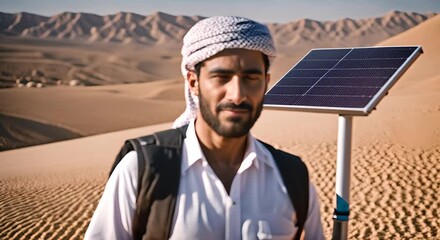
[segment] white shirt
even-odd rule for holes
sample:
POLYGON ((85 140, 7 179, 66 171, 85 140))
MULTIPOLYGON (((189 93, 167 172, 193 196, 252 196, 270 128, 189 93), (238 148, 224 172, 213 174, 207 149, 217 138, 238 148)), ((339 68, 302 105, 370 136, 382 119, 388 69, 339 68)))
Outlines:
MULTIPOLYGON (((244 158, 233 180, 229 196, 222 183, 213 171, 204 156, 198 141, 193 121, 189 124, 183 146, 181 176, 179 190, 173 220, 171 239, 279 239, 292 239, 296 232, 296 215, 271 153, 259 142, 249 134, 244 158)), ((86 233, 85 239, 131 239, 131 220, 135 210, 136 202, 138 168, 136 152, 132 151, 127 154, 118 165, 109 179, 103 194, 86 233)), ((304 229, 306 239, 324 239, 320 215, 319 204, 314 187, 310 183, 310 191, 308 216, 304 229)))

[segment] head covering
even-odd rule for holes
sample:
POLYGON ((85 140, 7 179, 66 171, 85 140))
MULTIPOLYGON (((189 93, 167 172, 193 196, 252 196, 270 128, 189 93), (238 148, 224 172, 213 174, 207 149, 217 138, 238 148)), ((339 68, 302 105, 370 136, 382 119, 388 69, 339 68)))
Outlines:
POLYGON ((186 110, 176 120, 173 125, 173 129, 187 124, 196 117, 198 105, 198 98, 191 93, 187 79, 187 74, 189 70, 194 70, 195 65, 205 60, 226 49, 231 49, 238 48, 259 51, 268 56, 270 62, 272 62, 276 55, 276 52, 270 32, 266 26, 252 20, 241 17, 229 16, 218 16, 205 19, 198 22, 188 31, 183 40, 183 46, 181 51, 182 57, 181 70, 185 80, 185 90, 186 110))

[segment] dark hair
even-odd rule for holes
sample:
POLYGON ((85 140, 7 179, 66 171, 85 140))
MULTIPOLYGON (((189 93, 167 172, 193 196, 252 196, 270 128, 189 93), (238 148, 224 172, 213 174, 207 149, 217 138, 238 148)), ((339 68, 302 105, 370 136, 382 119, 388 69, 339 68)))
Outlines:
MULTIPOLYGON (((262 54, 263 58, 263 60, 265 68, 265 74, 267 74, 270 66, 270 62, 268 56, 266 54, 262 54)), ((199 78, 200 74, 200 70, 203 65, 203 61, 199 63, 198 63, 194 66, 195 72, 198 78, 199 78)))

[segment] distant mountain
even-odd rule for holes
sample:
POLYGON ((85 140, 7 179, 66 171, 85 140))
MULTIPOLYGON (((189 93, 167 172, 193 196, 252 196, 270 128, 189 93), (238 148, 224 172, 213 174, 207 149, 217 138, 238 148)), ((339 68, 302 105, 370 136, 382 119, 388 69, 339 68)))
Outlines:
POLYGON ((321 47, 365 46, 374 44, 407 30, 436 15, 437 14, 422 14, 410 12, 406 12, 392 11, 381 17, 362 19, 357 20, 346 18, 335 21, 328 21, 322 22, 309 19, 304 19, 284 24, 267 24, 271 31, 278 46, 321 47))
POLYGON ((19 35, 27 29, 38 25, 38 24, 46 22, 50 18, 34 14, 23 12, 15 14, 4 13, 0 12, 0 34, 5 35, 19 35))
POLYGON ((65 12, 49 18, 36 15, 31 15, 27 13, 10 14, 6 13, 0 13, 0 34, 5 35, 13 35, 26 37, 80 40, 95 41, 118 42, 159 43, 181 41, 181 40, 190 27, 203 18, 199 16, 187 17, 189 16, 175 16, 160 12, 145 16, 132 13, 120 12, 113 15, 100 16, 95 14, 65 12))
MULTIPOLYGON (((101 16, 95 14, 66 12, 50 17, 46 17, 23 12, 15 14, 0 13, 0 35, 7 35, 38 38, 66 39, 92 41, 119 42, 126 43, 133 42, 149 44, 166 43, 181 43, 182 38, 189 28, 204 17, 198 16, 176 16, 160 12, 145 16, 132 13, 122 12, 112 15, 101 16)), ((354 45, 364 46, 376 43, 402 32, 415 26, 436 14, 423 14, 408 12, 393 11, 382 17, 355 20, 347 18, 335 21, 328 21, 322 22, 309 19, 303 19, 283 24, 271 23, 267 24, 273 35, 277 46, 297 46, 313 44, 314 47, 332 47, 354 45)))

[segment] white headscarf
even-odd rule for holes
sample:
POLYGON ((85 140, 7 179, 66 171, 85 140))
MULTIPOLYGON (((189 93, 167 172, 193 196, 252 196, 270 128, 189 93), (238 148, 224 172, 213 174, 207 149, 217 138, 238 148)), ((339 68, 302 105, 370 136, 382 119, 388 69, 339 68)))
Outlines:
POLYGON ((238 48, 259 51, 268 56, 270 62, 272 62, 276 55, 276 52, 270 32, 266 26, 257 22, 242 17, 228 16, 218 16, 205 19, 198 22, 188 31, 183 40, 183 46, 181 51, 182 57, 181 70, 185 80, 185 90, 186 110, 174 121, 173 128, 177 128, 187 124, 196 117, 198 106, 198 100, 197 96, 193 95, 190 90, 187 78, 187 74, 189 70, 194 70, 195 65, 205 60, 226 49, 238 48))

